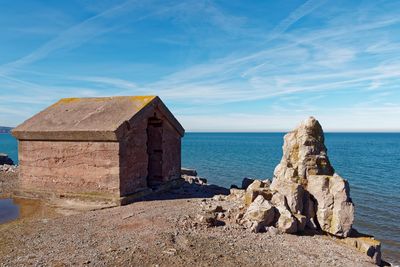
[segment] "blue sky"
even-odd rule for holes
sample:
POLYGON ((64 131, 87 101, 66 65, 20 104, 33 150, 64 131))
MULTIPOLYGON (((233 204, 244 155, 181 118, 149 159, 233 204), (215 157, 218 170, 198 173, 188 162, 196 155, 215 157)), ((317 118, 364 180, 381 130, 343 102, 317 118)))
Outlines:
POLYGON ((400 1, 299 1, 295 0, 281 1, 120 1, 98 0, 40 1, 0 0, 0 125, 15 126, 60 98, 121 95, 159 95, 188 131, 287 131, 310 115, 316 116, 327 131, 400 131, 400 1))

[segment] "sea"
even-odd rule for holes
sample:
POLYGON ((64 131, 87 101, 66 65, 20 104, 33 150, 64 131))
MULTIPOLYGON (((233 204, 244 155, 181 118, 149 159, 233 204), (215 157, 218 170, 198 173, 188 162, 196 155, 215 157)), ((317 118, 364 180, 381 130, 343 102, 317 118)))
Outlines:
MULTIPOLYGON (((360 232, 372 235, 382 242, 383 259, 396 265, 400 265, 400 133, 325 133, 325 142, 330 160, 337 173, 349 181, 351 197, 355 205, 356 214, 354 227, 360 232)), ((182 166, 196 169, 199 175, 208 179, 209 183, 229 187, 233 184, 240 185, 244 177, 265 179, 272 178, 274 169, 282 157, 283 133, 186 133, 182 145, 182 166)), ((16 163, 18 156, 17 142, 10 134, 0 134, 0 152, 7 153, 16 163)))

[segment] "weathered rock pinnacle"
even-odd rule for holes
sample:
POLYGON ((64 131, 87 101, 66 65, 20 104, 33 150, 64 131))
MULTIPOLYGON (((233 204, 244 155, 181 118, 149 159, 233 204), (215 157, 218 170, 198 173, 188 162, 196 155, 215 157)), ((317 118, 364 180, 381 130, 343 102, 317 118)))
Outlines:
POLYGON ((324 134, 321 126, 315 118, 311 117, 304 121, 293 131, 285 135, 283 149, 283 156, 281 161, 274 171, 274 179, 271 185, 271 189, 277 191, 285 196, 289 208, 292 214, 302 214, 306 216, 307 226, 310 228, 319 228, 324 231, 335 235, 345 237, 349 235, 354 219, 354 207, 349 194, 349 187, 347 181, 342 178, 334 172, 327 155, 327 149, 324 143, 324 134))

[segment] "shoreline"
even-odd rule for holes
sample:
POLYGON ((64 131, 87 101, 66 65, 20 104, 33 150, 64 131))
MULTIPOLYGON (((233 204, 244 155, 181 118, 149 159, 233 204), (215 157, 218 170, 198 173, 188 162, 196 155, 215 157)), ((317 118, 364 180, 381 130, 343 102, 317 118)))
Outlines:
MULTIPOLYGON (((302 235, 253 233, 228 222, 216 227, 210 227, 198 222, 197 216, 206 205, 227 205, 226 201, 218 199, 219 194, 227 189, 215 185, 192 183, 186 182, 183 187, 156 195, 151 195, 129 205, 91 211, 81 211, 53 206, 45 202, 34 206, 34 212, 22 211, 31 215, 0 225, 1 241, 0 260, 8 265, 45 264, 77 264, 93 266, 102 263, 106 266, 120 264, 173 266, 184 266, 188 264, 207 266, 217 263, 227 266, 241 265, 248 266, 259 264, 265 266, 280 265, 284 266, 295 265, 331 266, 336 265, 373 266, 371 258, 348 245, 323 235, 302 235), (53 251, 50 255, 44 251, 53 251), (33 244, 41 244, 38 248, 33 244), (68 253, 74 253, 70 258, 68 253), (253 262, 248 262, 249 256, 253 262)), ((1 180, 4 188, 4 174, 0 173, 1 180)), ((6 180, 10 181, 10 176, 6 180)))

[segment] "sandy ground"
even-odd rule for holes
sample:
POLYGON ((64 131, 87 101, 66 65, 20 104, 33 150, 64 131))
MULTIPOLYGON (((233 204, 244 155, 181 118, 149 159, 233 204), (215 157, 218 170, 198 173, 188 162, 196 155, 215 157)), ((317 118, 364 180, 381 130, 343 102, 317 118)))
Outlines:
POLYGON ((59 209, 42 204, 29 205, 21 219, 0 226, 0 266, 145 266, 374 266, 367 256, 326 236, 301 236, 282 234, 273 236, 263 233, 255 234, 228 223, 223 226, 209 227, 193 224, 204 203, 214 203, 210 197, 216 192, 214 187, 185 185, 186 193, 182 190, 178 192, 158 195, 126 206, 79 213, 59 209))

